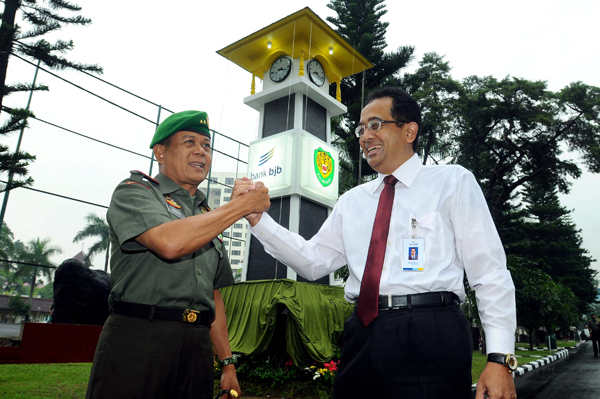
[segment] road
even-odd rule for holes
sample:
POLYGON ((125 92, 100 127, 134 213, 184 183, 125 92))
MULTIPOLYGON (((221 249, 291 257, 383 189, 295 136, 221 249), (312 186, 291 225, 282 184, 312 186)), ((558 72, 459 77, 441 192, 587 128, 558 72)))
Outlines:
POLYGON ((578 349, 569 349, 569 357, 558 360, 540 368, 516 377, 515 382, 518 399, 600 399, 600 357, 593 357, 592 341, 582 343, 578 349))

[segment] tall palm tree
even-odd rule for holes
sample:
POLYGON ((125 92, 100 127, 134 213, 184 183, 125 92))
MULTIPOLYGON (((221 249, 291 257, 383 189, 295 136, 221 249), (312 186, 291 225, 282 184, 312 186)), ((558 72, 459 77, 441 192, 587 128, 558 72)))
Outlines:
POLYGON ((15 277, 30 278, 30 305, 31 303, 38 276, 46 276, 52 282, 52 269, 44 267, 34 266, 34 264, 39 265, 56 266, 49 258, 63 252, 61 248, 50 243, 50 238, 42 239, 38 238, 30 241, 20 252, 19 258, 25 262, 33 264, 31 265, 19 265, 17 272, 15 272, 15 277))
POLYGON ((90 213, 85 216, 86 226, 80 231, 77 234, 73 240, 73 242, 78 242, 90 237, 97 237, 100 239, 89 248, 87 257, 91 259, 94 255, 103 251, 106 251, 105 262, 105 272, 108 268, 110 239, 109 241, 109 227, 104 219, 93 213, 90 213))

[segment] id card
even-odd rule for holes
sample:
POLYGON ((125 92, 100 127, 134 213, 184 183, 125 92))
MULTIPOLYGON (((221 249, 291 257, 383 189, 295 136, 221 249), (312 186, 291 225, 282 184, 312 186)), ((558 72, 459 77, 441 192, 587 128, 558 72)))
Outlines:
POLYGON ((410 237, 403 240, 403 261, 402 270, 407 271, 424 271, 424 245, 425 241, 424 238, 414 237, 410 237))

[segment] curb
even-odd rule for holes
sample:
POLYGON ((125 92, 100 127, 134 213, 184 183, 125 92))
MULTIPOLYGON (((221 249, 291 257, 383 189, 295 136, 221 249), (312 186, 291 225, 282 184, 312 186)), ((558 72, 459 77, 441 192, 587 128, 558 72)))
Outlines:
MULTIPOLYGON (((513 379, 535 369, 539 368, 559 359, 569 357, 569 349, 573 349, 578 347, 582 343, 578 343, 578 344, 569 348, 565 348, 559 351, 555 354, 544 357, 539 360, 528 363, 518 367, 513 373, 513 379)), ((472 389, 475 390, 478 384, 476 383, 472 385, 472 389)), ((540 349, 534 348, 534 350, 543 350, 545 349, 540 349)))
POLYGON ((565 358, 569 356, 569 352, 568 349, 562 349, 555 354, 544 357, 539 360, 530 362, 519 367, 512 373, 516 377, 525 374, 525 373, 548 364, 561 358, 565 358))

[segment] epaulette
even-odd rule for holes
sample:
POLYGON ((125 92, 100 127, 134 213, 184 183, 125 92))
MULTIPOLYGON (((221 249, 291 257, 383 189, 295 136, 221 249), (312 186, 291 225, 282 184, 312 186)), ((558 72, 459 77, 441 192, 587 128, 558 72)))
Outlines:
POLYGON ((152 183, 156 185, 157 185, 161 184, 156 180, 144 173, 138 170, 132 170, 129 172, 133 175, 135 174, 140 175, 145 179, 152 183))

